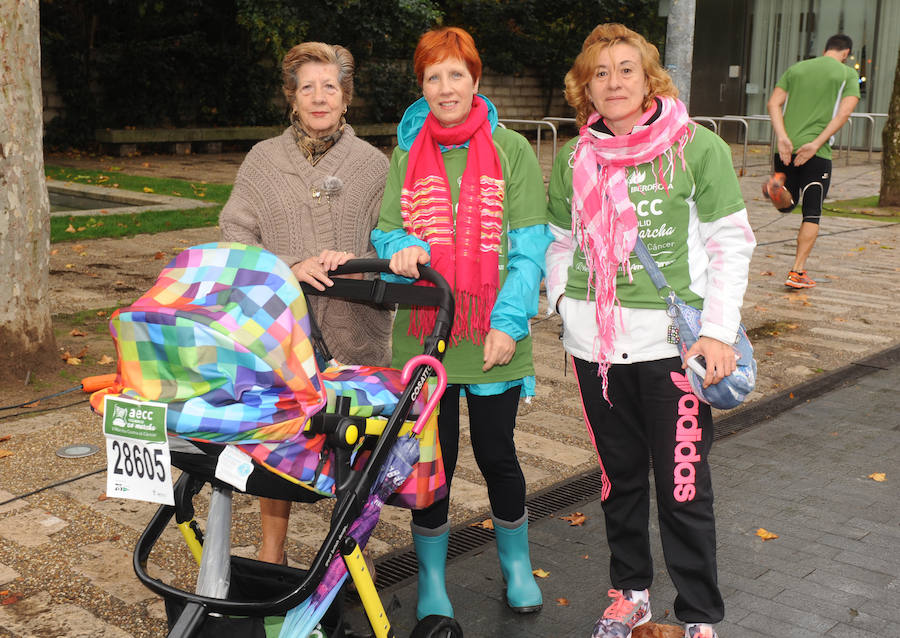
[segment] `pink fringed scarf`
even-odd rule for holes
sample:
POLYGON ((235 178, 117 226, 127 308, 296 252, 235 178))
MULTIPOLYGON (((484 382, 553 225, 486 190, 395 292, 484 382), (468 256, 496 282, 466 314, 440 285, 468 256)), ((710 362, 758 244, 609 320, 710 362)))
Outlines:
MULTIPOLYGON (((463 337, 481 344, 490 328, 490 314, 496 299, 499 282, 499 254, 502 231, 504 184, 500 162, 492 139, 486 102, 476 95, 468 119, 458 126, 444 128, 430 112, 411 148, 401 198, 401 212, 405 231, 429 243, 431 253, 431 265, 445 278, 454 290, 457 308, 450 340, 455 344, 463 337), (446 147, 460 145, 469 142, 466 167, 462 176, 455 225, 450 190, 439 144, 446 147)), ((436 313, 435 308, 413 307, 408 333, 422 339, 433 330, 436 313)))
MULTIPOLYGON (((595 355, 598 361, 604 396, 607 400, 607 374, 616 336, 616 274, 621 265, 630 276, 629 256, 638 236, 637 217, 628 193, 625 168, 661 159, 655 176, 668 193, 668 184, 674 176, 676 154, 684 166, 683 149, 693 136, 689 118, 682 101, 667 97, 658 97, 660 116, 644 128, 629 134, 601 139, 592 134, 588 128, 601 118, 598 113, 592 114, 582 128, 574 152, 572 214, 574 235, 586 259, 590 281, 594 288, 596 297, 596 314, 600 331, 595 340, 595 355)), ((645 121, 658 107, 655 103, 640 121, 645 121)))

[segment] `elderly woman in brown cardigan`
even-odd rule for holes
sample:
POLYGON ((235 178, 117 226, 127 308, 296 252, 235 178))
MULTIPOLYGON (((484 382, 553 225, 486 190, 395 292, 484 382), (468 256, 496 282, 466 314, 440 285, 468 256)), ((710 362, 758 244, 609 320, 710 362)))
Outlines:
MULTIPOLYGON (((253 147, 239 169, 231 196, 219 217, 222 240, 261 246, 277 255, 291 267, 297 279, 321 290, 333 283, 326 273, 354 257, 376 257, 368 236, 377 222, 389 161, 380 151, 357 137, 344 118, 353 93, 354 58, 344 47, 308 41, 292 48, 282 61, 283 92, 291 108, 291 125, 280 136, 263 141, 253 147)), ((330 298, 313 298, 308 301, 334 357, 343 363, 389 365, 391 314, 382 308, 330 298)), ((262 541, 258 559, 278 563, 287 560, 284 548, 291 506, 289 501, 260 498, 262 541)))

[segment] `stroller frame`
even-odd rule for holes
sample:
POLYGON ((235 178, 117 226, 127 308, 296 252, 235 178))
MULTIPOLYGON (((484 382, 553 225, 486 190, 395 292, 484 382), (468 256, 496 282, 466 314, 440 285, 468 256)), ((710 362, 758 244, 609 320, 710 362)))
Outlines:
MULTIPOLYGON (((235 488, 207 474, 198 475, 185 468, 175 485, 175 506, 164 505, 159 508, 139 538, 133 554, 133 570, 144 585, 165 599, 183 607, 171 627, 168 636, 182 638, 198 635, 207 619, 212 615, 260 617, 284 614, 311 596, 332 560, 340 552, 355 583, 376 636, 394 636, 356 541, 348 533, 351 523, 358 517, 376 478, 432 370, 428 363, 419 363, 417 357, 410 361, 412 373, 398 401, 363 468, 355 471, 350 466, 351 452, 357 439, 347 433, 355 426, 360 433, 365 432, 366 418, 348 416, 349 402, 338 400, 335 413, 318 413, 309 420, 306 432, 327 434, 326 444, 335 454, 335 502, 329 531, 307 571, 230 555, 231 499, 235 488), (149 555, 173 516, 200 565, 196 592, 188 592, 150 576, 146 569, 149 555), (259 578, 273 577, 283 582, 282 592, 263 600, 236 600, 228 597, 232 566, 247 570, 259 578), (193 519, 193 498, 207 482, 213 487, 205 537, 193 519)), ((434 330, 424 341, 423 354, 440 360, 446 348, 453 320, 455 303, 449 284, 436 271, 426 266, 419 266, 420 279, 432 283, 432 287, 386 282, 380 279, 363 280, 335 277, 333 286, 321 291, 301 283, 304 293, 381 304, 405 304, 438 307, 434 330)), ((388 260, 360 259, 350 261, 331 272, 331 276, 358 273, 391 273, 388 260)), ((260 496, 269 494, 247 491, 260 496)))

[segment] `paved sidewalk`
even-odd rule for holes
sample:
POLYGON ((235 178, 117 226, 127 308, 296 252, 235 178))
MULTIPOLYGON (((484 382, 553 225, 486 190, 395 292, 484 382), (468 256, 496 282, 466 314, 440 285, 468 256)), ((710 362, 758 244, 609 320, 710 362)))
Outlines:
MULTIPOLYGON (((787 292, 782 283, 793 254, 799 216, 778 214, 758 192, 768 164, 757 153, 740 182, 758 241, 744 307, 744 322, 758 334, 759 384, 746 410, 717 417, 717 433, 738 433, 718 439, 712 454, 719 520, 720 572, 728 612, 718 634, 724 638, 767 636, 900 636, 900 444, 900 413, 894 391, 900 384, 897 350, 900 343, 900 297, 897 290, 900 224, 827 217, 810 264, 820 283, 814 291, 787 292), (764 542, 754 532, 762 527, 780 536, 764 542), (877 471, 887 473, 883 484, 866 478, 877 471), (871 359, 879 350, 893 355, 871 359)), ((541 582, 546 604, 541 614, 521 618, 505 610, 493 542, 475 544, 449 562, 451 594, 467 637, 585 637, 606 604, 607 562, 602 517, 594 491, 574 488, 576 477, 596 475, 596 459, 585 431, 571 374, 564 377, 557 318, 538 316, 534 326, 539 397, 521 410, 516 436, 532 500, 545 491, 577 493, 559 510, 545 508, 532 525, 534 566, 550 573, 541 582), (585 525, 574 527, 559 518, 579 510, 586 515, 585 525)), ((0 506, 0 636, 142 638, 166 634, 161 600, 137 581, 131 569, 131 550, 155 508, 152 504, 105 498, 105 476, 102 472, 0 506)), ((12 435, 1 447, 14 453, 0 460, 0 502, 103 467, 102 455, 67 461, 63 470, 54 469, 55 449, 74 442, 103 445, 98 419, 82 405, 0 422, 0 435, 12 435)), ((487 497, 468 444, 464 423, 461 459, 454 484, 453 521, 457 524, 487 510, 487 497)), ((314 552, 330 518, 326 504, 295 510, 288 542, 291 564, 300 564, 314 552)), ((854 154, 850 167, 836 161, 830 200, 877 193, 881 166, 854 154)), ((395 553, 409 550, 408 511, 387 508, 369 544, 380 568, 395 553)), ((150 566, 181 583, 190 583, 195 569, 175 530, 168 530, 150 566)), ((414 578, 384 585, 383 599, 399 636, 408 636, 414 621, 414 578)), ((258 507, 252 498, 235 499, 234 553, 253 557, 259 538, 258 507)), ((654 620, 670 623, 674 594, 657 545, 658 573, 653 589, 654 620)), ((194 170, 206 170, 204 156, 190 156, 194 170)), ((379 583, 390 583, 384 568, 379 583)))
MULTIPOLYGON (((809 401, 800 389, 796 398, 798 405, 737 434, 727 435, 715 443, 711 456, 718 523, 718 553, 720 582, 726 605, 726 620, 717 627, 721 638, 900 637, 900 503, 897 486, 900 479, 900 417, 896 393, 900 383, 900 348, 866 362, 868 370, 846 369, 840 373, 859 377, 809 401), (766 542, 755 533, 762 528, 779 536, 766 542), (887 480, 879 482, 869 476, 884 472, 887 480)), ((592 499, 530 523, 533 567, 550 573, 540 581, 545 604, 542 613, 520 617, 506 609, 495 545, 491 543, 449 562, 447 578, 451 598, 466 637, 589 637, 593 623, 607 604, 608 560, 600 501, 592 499), (583 525, 574 527, 560 517, 579 511, 587 517, 583 525)), ((398 636, 407 636, 415 623, 415 576, 381 592, 398 636)), ((655 622, 677 623, 671 611, 675 593, 664 567, 655 521, 652 530, 657 571, 651 591, 655 622)), ((805 391, 815 393, 815 386, 808 384, 805 391)))

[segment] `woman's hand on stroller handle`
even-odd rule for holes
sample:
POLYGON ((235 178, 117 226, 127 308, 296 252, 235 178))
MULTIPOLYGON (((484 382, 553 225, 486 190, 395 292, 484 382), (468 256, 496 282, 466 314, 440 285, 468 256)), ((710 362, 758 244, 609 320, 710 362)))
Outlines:
POLYGON ((409 246, 394 253, 390 260, 390 269, 394 274, 417 279, 419 278, 419 271, 418 266, 430 263, 430 256, 428 252, 420 246, 409 246))

